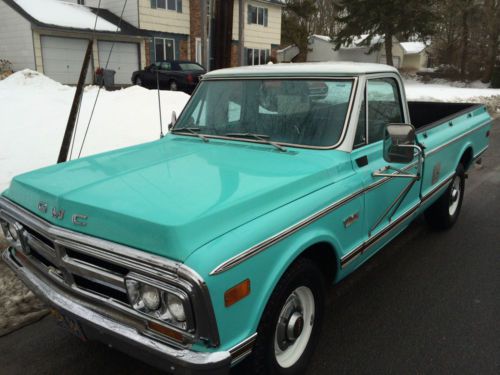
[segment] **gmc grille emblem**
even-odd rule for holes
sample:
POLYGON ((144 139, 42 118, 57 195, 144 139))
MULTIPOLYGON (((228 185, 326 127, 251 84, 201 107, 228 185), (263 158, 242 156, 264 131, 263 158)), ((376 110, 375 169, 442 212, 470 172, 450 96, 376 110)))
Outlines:
MULTIPOLYGON (((78 214, 74 214, 73 216, 72 214, 71 220, 74 225, 82 226, 86 226, 88 217, 87 215, 78 214)), ((51 211, 52 217, 53 217, 58 220, 62 220, 63 219, 65 214, 65 210, 64 209, 60 209, 58 210, 57 208, 53 207, 51 211)), ((37 206, 38 210, 43 213, 47 213, 48 209, 48 204, 45 202, 40 201, 37 206)))
POLYGON ((61 220, 65 217, 64 216, 65 211, 61 209, 62 210, 57 211, 56 208, 52 208, 52 216, 57 219, 60 220, 61 220))

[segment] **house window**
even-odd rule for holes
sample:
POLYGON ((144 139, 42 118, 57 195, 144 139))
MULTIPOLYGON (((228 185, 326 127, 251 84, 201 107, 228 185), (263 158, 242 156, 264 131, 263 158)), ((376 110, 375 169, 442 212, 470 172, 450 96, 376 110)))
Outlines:
POLYGON ((81 5, 85 5, 85 0, 78 0, 77 3, 81 5))
POLYGON ((155 61, 170 60, 175 60, 175 42, 173 39, 163 38, 155 38, 155 61))
POLYGON ((268 62, 269 54, 269 50, 265 49, 254 49, 251 48, 247 49, 247 65, 260 65, 265 64, 268 62))
POLYGON ((263 7, 257 7, 252 5, 248 5, 248 23, 251 24, 255 24, 264 26, 268 27, 268 9, 263 7))
POLYGON ((182 0, 151 0, 151 8, 165 9, 169 10, 176 11, 179 13, 182 13, 182 0))

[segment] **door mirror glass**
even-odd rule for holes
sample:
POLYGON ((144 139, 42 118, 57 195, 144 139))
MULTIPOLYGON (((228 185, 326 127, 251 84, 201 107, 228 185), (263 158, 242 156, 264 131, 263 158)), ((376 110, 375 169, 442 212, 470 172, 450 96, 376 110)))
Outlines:
POLYGON ((171 122, 169 126, 169 130, 172 129, 175 124, 176 124, 177 120, 177 116, 175 111, 172 111, 171 118, 171 122))
POLYGON ((414 148, 416 136, 415 133, 415 128, 409 124, 390 124, 385 127, 384 136, 384 160, 390 163, 410 163, 414 158, 414 148))

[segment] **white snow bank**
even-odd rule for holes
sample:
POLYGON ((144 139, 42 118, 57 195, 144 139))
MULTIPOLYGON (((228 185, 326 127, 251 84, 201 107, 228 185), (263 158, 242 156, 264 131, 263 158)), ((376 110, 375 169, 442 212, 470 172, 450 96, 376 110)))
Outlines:
MULTIPOLYGON (((24 70, 8 77, 0 82, 0 191, 6 189, 12 177, 18 174, 55 163, 59 152, 74 94, 75 88, 59 84, 39 73, 29 70, 24 70)), ((101 90, 92 122, 90 127, 82 154, 83 156, 154 140, 159 138, 160 131, 157 92, 134 86, 126 89, 110 92, 101 90)), ((73 154, 74 158, 78 153, 98 89, 94 86, 85 87, 73 154)), ((162 114, 164 127, 170 122, 171 113, 174 109, 179 115, 189 98, 187 94, 181 92, 161 91, 162 114)))
MULTIPOLYGON (((47 24, 65 27, 84 29, 89 29, 93 30, 96 18, 96 15, 88 8, 82 5, 68 3, 57 0, 14 0, 18 5, 34 18, 40 22, 47 24)), ((96 26, 96 30, 103 31, 110 31, 115 32, 120 30, 117 26, 99 17, 96 26)))
POLYGON ((465 87, 454 87, 449 84, 437 83, 423 83, 413 79, 407 79, 405 82, 406 93, 408 100, 448 101, 452 102, 455 101, 462 102, 484 97, 500 96, 500 89, 475 88, 465 87))

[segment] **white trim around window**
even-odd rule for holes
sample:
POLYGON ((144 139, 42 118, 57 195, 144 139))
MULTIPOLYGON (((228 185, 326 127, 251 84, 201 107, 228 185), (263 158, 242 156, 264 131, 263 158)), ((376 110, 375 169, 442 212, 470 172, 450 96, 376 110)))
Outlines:
POLYGON ((168 38, 154 37, 153 44, 154 42, 154 51, 155 61, 164 60, 171 60, 169 59, 175 60, 176 58, 176 48, 175 39, 171 38, 168 38), (163 56, 158 56, 157 51, 157 41, 162 41, 162 46, 163 50, 162 53, 163 56), (170 58, 167 54, 167 41, 173 42, 172 43, 172 58, 170 58))

